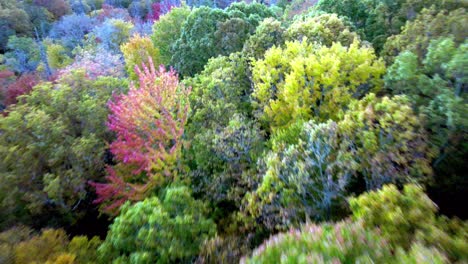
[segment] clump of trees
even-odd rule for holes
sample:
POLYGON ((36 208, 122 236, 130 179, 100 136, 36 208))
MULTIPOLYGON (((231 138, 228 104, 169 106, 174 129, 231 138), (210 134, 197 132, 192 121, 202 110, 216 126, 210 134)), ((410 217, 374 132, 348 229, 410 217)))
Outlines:
POLYGON ((202 0, 183 1, 173 0, 0 0, 0 263, 291 263, 354 262, 393 263, 466 263, 468 259, 466 211, 464 205, 468 184, 466 175, 467 137, 467 22, 465 1, 400 1, 343 0, 242 2, 202 0))

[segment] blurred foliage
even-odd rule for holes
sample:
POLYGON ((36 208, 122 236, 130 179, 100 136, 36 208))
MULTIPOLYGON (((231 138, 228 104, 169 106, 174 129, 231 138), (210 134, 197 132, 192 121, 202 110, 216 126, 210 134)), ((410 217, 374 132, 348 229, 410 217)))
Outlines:
POLYGON ((19 226, 0 233, 0 248, 2 248, 2 252, 0 256, 1 263, 22 264, 45 263, 47 264, 52 263, 56 264, 63 263, 68 263, 73 264, 77 263, 89 264, 98 262, 97 253, 97 248, 101 242, 99 238, 94 237, 90 240, 85 236, 76 236, 70 242, 65 232, 61 229, 43 229, 40 234, 33 234, 32 230, 26 227, 19 226))
POLYGON ((309 224, 304 225, 300 230, 294 230, 276 235, 267 240, 255 250, 250 259, 243 259, 242 263, 334 263, 371 263, 375 262, 384 263, 389 263, 392 258, 392 252, 388 247, 386 241, 380 237, 378 233, 371 230, 366 230, 362 224, 346 221, 333 224, 323 224, 321 225, 309 224))
POLYGON ((364 194, 356 198, 349 199, 354 218, 333 224, 326 223, 319 225, 307 223, 302 226, 300 230, 293 230, 275 235, 256 248, 250 258, 244 258, 240 263, 326 263, 330 262, 351 263, 373 263, 377 262, 394 263, 463 263, 467 260, 466 235, 467 227, 465 223, 436 216, 437 209, 431 200, 425 195, 420 186, 409 184, 401 192, 393 185, 384 186, 382 190, 364 194))
POLYGON ((405 185, 403 190, 399 191, 394 185, 384 186, 382 190, 370 192, 355 198, 350 199, 350 205, 353 212, 353 219, 363 222, 364 226, 371 228, 377 227, 381 232, 382 237, 388 241, 391 248, 402 247, 408 250, 413 242, 423 243, 429 247, 434 247, 447 256, 451 261, 463 263, 468 259, 468 248, 466 243, 468 227, 467 223, 460 222, 456 220, 450 220, 436 215, 437 207, 426 195, 419 185, 409 185, 405 185))

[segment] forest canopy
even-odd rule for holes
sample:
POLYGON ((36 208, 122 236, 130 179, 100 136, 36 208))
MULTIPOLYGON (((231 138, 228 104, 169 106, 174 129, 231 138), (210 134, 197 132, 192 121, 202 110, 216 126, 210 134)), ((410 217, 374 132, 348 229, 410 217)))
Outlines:
POLYGON ((15 264, 226 263, 468 263, 468 214, 464 202, 468 197, 468 54, 467 1, 447 0, 271 0, 255 1, 209 0, 0 0, 0 263, 15 264))

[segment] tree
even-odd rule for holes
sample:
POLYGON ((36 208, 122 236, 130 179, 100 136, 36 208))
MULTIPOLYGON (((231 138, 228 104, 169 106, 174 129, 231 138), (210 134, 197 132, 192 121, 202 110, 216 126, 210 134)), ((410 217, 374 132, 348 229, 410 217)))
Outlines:
POLYGON ((136 35, 130 39, 127 43, 121 45, 121 49, 123 56, 125 60, 125 64, 130 80, 136 80, 138 76, 135 72, 135 66, 144 64, 146 65, 149 63, 148 58, 151 58, 153 62, 158 65, 160 62, 160 53, 158 49, 154 47, 152 42, 149 37, 143 37, 136 35))
POLYGON ((178 71, 182 75, 193 75, 196 73, 201 71, 209 58, 214 57, 220 52, 215 49, 215 42, 214 33, 217 29, 217 23, 226 20, 228 16, 225 12, 219 9, 213 9, 206 7, 201 7, 193 10, 187 18, 182 27, 180 36, 174 44, 172 50, 173 54, 171 58, 171 63, 178 71))
POLYGON ((73 63, 62 69, 58 71, 58 75, 66 75, 74 71, 79 70, 84 71, 86 78, 93 79, 106 76, 108 77, 123 78, 125 74, 124 62, 122 56, 114 54, 107 50, 102 47, 98 47, 90 50, 83 50, 78 54, 77 54, 73 63))
POLYGON ((82 14, 70 14, 62 17, 59 22, 55 23, 51 29, 50 34, 50 38, 60 40, 62 44, 70 50, 74 49, 74 48, 83 44, 85 35, 92 31, 95 25, 95 20, 86 15, 82 14))
POLYGON ((321 225, 309 224, 304 225, 299 231, 293 229, 288 232, 278 234, 263 242, 253 253, 248 259, 243 259, 240 263, 286 263, 290 264, 297 263, 343 263, 390 262, 393 258, 392 253, 388 247, 386 241, 379 236, 378 232, 371 230, 367 230, 359 223, 353 223, 349 221, 345 221, 334 224, 323 224, 321 225))
POLYGON ((381 232, 381 236, 389 242, 388 247, 394 250, 400 247, 407 250, 415 243, 429 247, 434 247, 449 258, 450 262, 466 261, 468 257, 466 256, 467 244, 461 241, 466 240, 466 233, 467 223, 461 223, 457 220, 448 220, 444 217, 436 216, 437 208, 435 204, 431 201, 419 185, 409 184, 404 186, 403 190, 399 190, 393 185, 384 186, 382 190, 370 192, 355 198, 349 199, 354 221, 362 221, 365 228, 379 228, 381 232))
POLYGON ((462 223, 457 220, 449 220, 435 215, 436 207, 418 185, 410 184, 405 186, 401 192, 393 185, 385 186, 382 190, 366 193, 356 198, 349 199, 353 214, 352 218, 336 223, 313 224, 307 223, 298 230, 293 230, 275 235, 256 248, 251 256, 242 258, 241 263, 296 263, 307 262, 374 263, 454 263, 465 262, 467 258, 466 253, 466 222, 462 223))
POLYGON ((182 142, 189 104, 188 97, 191 89, 179 84, 177 75, 173 70, 167 71, 162 67, 156 70, 150 57, 149 66, 144 65, 136 70, 139 78, 139 87, 132 85, 128 94, 121 95, 109 103, 110 113, 107 127, 116 134, 116 140, 110 145, 110 149, 115 158, 121 165, 115 171, 113 167, 108 168, 108 183, 92 183, 98 195, 96 202, 103 203, 104 210, 108 212, 117 211, 119 206, 128 200, 137 201, 144 199, 157 187, 169 181, 177 178, 177 163, 180 156, 182 142), (123 166, 127 168, 122 175, 119 171, 123 166))
POLYGON ((450 201, 463 196, 466 191, 466 179, 464 172, 467 168, 465 158, 468 152, 468 148, 465 143, 467 132, 466 128, 468 123, 465 113, 468 101, 467 92, 467 75, 468 59, 467 55, 468 43, 458 44, 454 37, 442 38, 444 37, 431 40, 421 58, 417 54, 410 51, 402 52, 395 60, 394 64, 390 67, 385 79, 387 90, 393 94, 405 94, 410 98, 417 113, 424 114, 423 124, 429 133, 430 144, 436 148, 437 154, 432 165, 435 171, 435 182, 430 190, 440 194, 433 197, 443 209, 448 208, 458 208, 452 206, 450 201))
POLYGON ((43 83, 36 86, 29 95, 22 96, 16 105, 8 109, 7 116, 0 116, 0 182, 0 206, 0 224, 2 228, 18 222, 27 224, 34 220, 34 225, 40 227, 50 222, 71 224, 86 213, 90 199, 87 181, 101 179, 104 175, 105 160, 107 147, 106 142, 113 139, 104 125, 108 112, 106 104, 114 91, 124 91, 127 86, 125 81, 111 78, 99 78, 94 81, 87 79, 82 71, 63 76, 54 83, 43 83))
POLYGON ((180 7, 172 8, 170 12, 160 17, 160 19, 153 24, 152 31, 151 39, 155 47, 159 49, 160 55, 161 63, 165 65, 169 65, 173 53, 172 48, 175 42, 179 38, 182 28, 183 24, 190 13, 190 9, 185 6, 180 7))
POLYGON ((319 220, 329 220, 338 214, 332 212, 333 208, 337 208, 337 203, 343 203, 345 190, 352 175, 353 164, 345 159, 339 151, 341 145, 337 123, 331 122, 320 124, 316 124, 312 121, 303 125, 297 144, 288 146, 283 150, 267 154, 264 161, 266 166, 264 175, 256 191, 248 196, 250 213, 259 219, 269 230, 284 230, 312 218, 319 220))
POLYGON ((389 37, 382 52, 388 64, 393 63, 395 57, 404 51, 409 51, 417 55, 420 63, 426 55, 428 46, 433 39, 437 39, 443 37, 452 37, 456 45, 457 46, 465 41, 467 37, 467 34, 464 29, 467 19, 466 9, 462 8, 451 11, 432 8, 422 10, 415 20, 407 23, 400 34, 389 37))
POLYGON ((238 3, 232 5, 225 10, 202 7, 194 9, 187 18, 184 24, 179 38, 175 43, 173 47, 173 55, 170 63, 184 76, 192 76, 201 71, 211 57, 215 57, 221 54, 226 55, 230 52, 240 51, 243 46, 243 42, 247 39, 248 35, 253 34, 254 30, 261 20, 267 17, 274 17, 274 13, 267 7, 258 3, 247 4, 245 3, 238 3), (241 25, 242 28, 238 33, 234 25, 241 25))
POLYGON ((26 73, 34 72, 39 64, 40 59, 39 52, 39 48, 36 42, 32 38, 12 36, 8 41, 7 47, 9 51, 5 55, 5 64, 12 70, 19 74, 26 73))
POLYGON ((35 85, 39 83, 39 77, 33 74, 26 74, 21 76, 20 75, 16 81, 8 85, 7 89, 5 93, 4 105, 7 106, 14 104, 16 104, 19 96, 24 95, 30 93, 30 92, 35 85))
POLYGON ((0 260, 5 263, 19 264, 22 263, 43 263, 47 264, 58 263, 80 263, 87 264, 96 263, 97 259, 97 248, 101 242, 99 238, 95 237, 89 239, 85 236, 76 236, 70 241, 63 229, 44 229, 39 233, 35 234, 30 228, 19 226, 10 229, 4 232, 0 233, 0 246, 3 252, 0 255, 0 260))
POLYGON ((281 22, 273 18, 267 18, 261 22, 256 29, 255 32, 245 43, 242 51, 245 55, 245 57, 258 60, 258 59, 262 58, 266 51, 270 48, 274 46, 280 46, 284 41, 284 35, 285 29, 282 25, 281 22))
POLYGON ((24 9, 23 2, 19 2, 15 0, 2 0, 0 3, 0 50, 5 51, 7 44, 9 38, 15 35, 21 36, 25 37, 32 36, 33 30, 33 26, 31 22, 28 13, 24 9))
POLYGON ((359 101, 350 103, 349 109, 345 114, 343 120, 339 122, 340 131, 345 142, 343 150, 357 165, 357 175, 363 176, 367 190, 379 188, 388 183, 401 183, 412 182, 429 183, 432 175, 432 170, 430 163, 434 154, 428 143, 427 134, 418 117, 413 111, 407 97, 401 96, 377 98, 375 94, 371 93, 359 101))
POLYGON ((253 77, 254 87, 253 96, 255 100, 256 116, 269 131, 275 131, 279 128, 283 128, 299 120, 310 120, 325 121, 329 119, 339 120, 342 116, 347 105, 356 98, 363 96, 367 91, 377 91, 381 89, 382 81, 379 77, 386 71, 383 62, 377 59, 372 48, 362 47, 356 41, 348 48, 344 47, 339 43, 335 43, 331 47, 321 46, 317 47, 305 41, 297 42, 287 42, 285 48, 274 47, 267 51, 264 58, 253 62, 253 77))
POLYGON ((61 17, 69 13, 71 10, 68 2, 63 0, 33 0, 36 5, 45 7, 50 12, 54 15, 55 20, 57 20, 61 17))
POLYGON ((191 104, 191 110, 187 127, 187 138, 191 139, 190 147, 184 150, 185 159, 191 169, 191 178, 195 193, 216 204, 223 203, 237 208, 245 192, 249 190, 254 180, 252 176, 256 161, 262 150, 263 140, 258 127, 251 119, 250 92, 250 82, 247 75, 248 63, 241 53, 233 53, 228 58, 224 56, 210 59, 203 72, 190 79, 184 81, 193 87, 193 91, 190 96, 191 104))
POLYGON ((121 20, 127 22, 131 22, 132 18, 129 13, 126 9, 117 7, 107 4, 103 4, 101 9, 95 11, 91 13, 93 17, 94 17, 101 23, 107 22, 106 21, 106 20, 113 19, 121 20))
POLYGON ((69 55, 66 48, 62 45, 55 43, 50 43, 45 45, 47 45, 47 57, 51 67, 55 69, 58 69, 63 68, 73 63, 73 60, 69 55))
POLYGON ((120 214, 111 225, 105 241, 98 250, 100 257, 107 263, 189 263, 198 253, 204 240, 214 235, 216 231, 216 226, 211 219, 205 218, 206 208, 203 203, 192 198, 190 189, 181 185, 181 187, 170 187, 166 189, 163 198, 151 197, 132 205, 128 202, 123 206, 120 214))
POLYGON ((294 40, 302 41, 305 37, 309 42, 318 44, 329 47, 334 43, 338 42, 345 46, 350 46, 354 41, 359 41, 359 37, 352 29, 350 23, 340 18, 335 14, 324 14, 307 18, 303 20, 297 20, 289 26, 285 34, 286 41, 296 41, 294 40))
POLYGON ((445 9, 452 10, 458 8, 464 7, 465 3, 454 1, 435 1, 426 0, 422 1, 408 0, 392 0, 378 1, 356 0, 348 0, 344 1, 338 0, 320 0, 316 6, 316 10, 322 11, 348 17, 359 31, 363 33, 364 39, 372 43, 376 51, 380 52, 387 38, 390 36, 399 34, 407 21, 413 21, 421 10, 433 6, 437 10, 445 9))
POLYGON ((108 19, 101 25, 94 28, 92 34, 96 37, 96 41, 105 49, 109 50, 116 53, 120 51, 120 46, 126 42, 130 37, 131 30, 133 29, 133 24, 129 22, 125 22, 124 20, 117 19, 108 19))

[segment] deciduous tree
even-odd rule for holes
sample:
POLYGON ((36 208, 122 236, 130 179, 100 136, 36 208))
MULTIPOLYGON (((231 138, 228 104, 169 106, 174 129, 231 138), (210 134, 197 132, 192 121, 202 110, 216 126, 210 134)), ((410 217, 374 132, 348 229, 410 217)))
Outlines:
POLYGON ((124 173, 113 168, 108 168, 108 183, 93 183, 99 198, 95 202, 102 203, 106 212, 118 211, 120 205, 129 200, 136 201, 144 199, 157 187, 177 178, 177 165, 181 150, 182 142, 189 104, 188 99, 190 89, 179 83, 177 75, 174 70, 166 71, 162 66, 156 70, 150 57, 149 64, 136 69, 139 80, 138 86, 132 85, 128 94, 121 95, 109 104, 110 112, 108 126, 110 130, 116 133, 117 138, 110 146, 111 151, 121 166, 129 168, 124 173))

